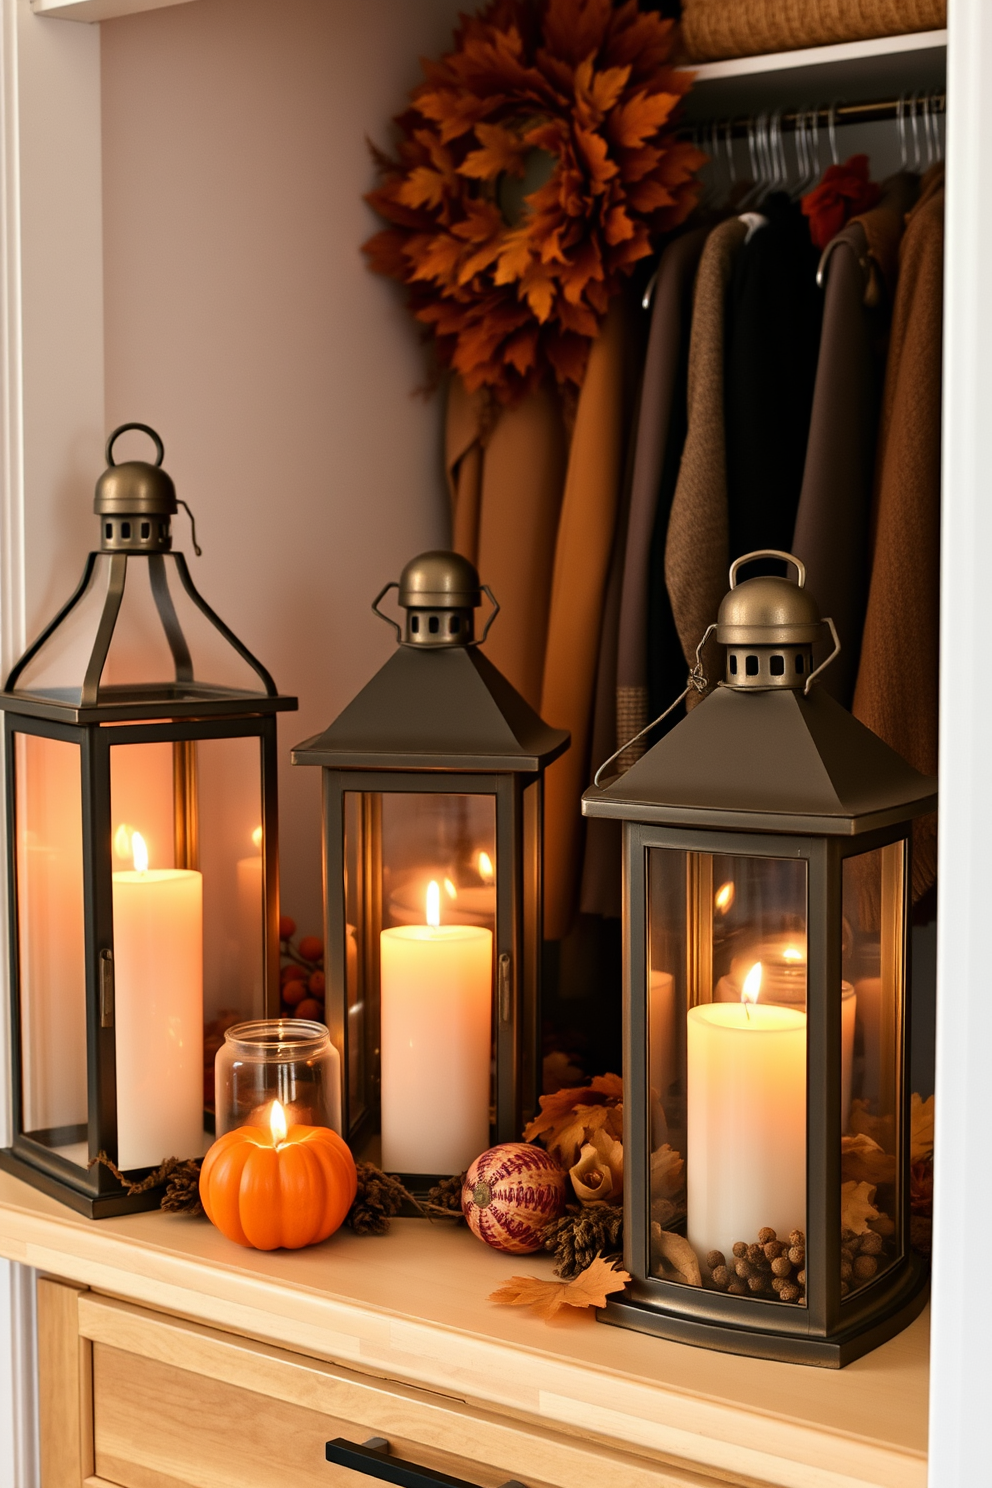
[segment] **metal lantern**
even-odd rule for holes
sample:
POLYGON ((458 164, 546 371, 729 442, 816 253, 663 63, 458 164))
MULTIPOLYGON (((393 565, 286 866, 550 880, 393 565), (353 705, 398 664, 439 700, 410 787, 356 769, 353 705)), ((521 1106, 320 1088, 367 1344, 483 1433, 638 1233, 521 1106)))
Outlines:
POLYGON ((74 594, 14 667, 0 696, 4 716, 11 975, 13 1146, 0 1154, 0 1165, 88 1215, 100 1217, 159 1204, 160 1190, 132 1196, 98 1155, 104 1155, 133 1181, 172 1158, 201 1156, 213 1059, 204 1057, 204 1021, 259 1018, 278 1007, 278 933, 275 712, 297 707, 199 595, 182 554, 172 551, 171 521, 179 505, 156 432, 132 423, 111 434, 95 500, 101 536, 74 594), (156 462, 113 463, 114 440, 128 428, 145 431, 157 445, 156 462))
POLYGON ((811 647, 835 630, 804 589, 804 566, 789 555, 764 553, 737 560, 713 631, 727 649, 726 679, 627 772, 585 792, 584 812, 624 822, 625 1265, 633 1280, 602 1314, 606 1321, 729 1352, 839 1367, 891 1337, 920 1311, 925 1297, 926 1265, 909 1247, 908 901, 912 819, 936 808, 936 781, 920 775, 815 684, 811 647), (769 575, 737 583, 737 569, 758 556, 782 558, 798 569, 798 583, 769 575))
MULTIPOLYGON (((373 611, 395 627, 397 651, 326 732, 296 747, 293 763, 323 766, 327 1021, 342 1058, 344 1127, 356 1154, 381 1130, 381 1164, 415 1186, 462 1169, 494 1140, 516 1140, 535 1100, 541 928, 541 856, 544 768, 568 747, 568 734, 548 727, 483 654, 475 640, 474 611, 482 603, 479 578, 471 563, 451 552, 428 552, 413 560, 373 603, 373 611), (406 614, 403 627, 380 612, 379 603, 393 587, 406 614)), ((483 585, 493 608, 482 641, 499 608, 483 585)))

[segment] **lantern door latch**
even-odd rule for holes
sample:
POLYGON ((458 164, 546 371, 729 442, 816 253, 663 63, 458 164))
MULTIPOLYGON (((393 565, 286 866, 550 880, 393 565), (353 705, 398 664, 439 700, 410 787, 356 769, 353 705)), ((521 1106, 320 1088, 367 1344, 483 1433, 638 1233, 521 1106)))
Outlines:
POLYGON ((99 986, 100 1026, 105 1029, 114 1027, 115 1003, 115 988, 113 950, 105 949, 100 952, 99 986))
POLYGON ((511 970, 512 966, 511 957, 508 952, 502 952, 498 959, 497 982, 498 1004, 498 1014, 500 1023, 507 1024, 511 1021, 512 1007, 512 983, 511 970))
MULTIPOLYGON (((325 1455, 328 1462, 349 1468, 357 1473, 405 1488, 476 1488, 466 1480, 391 1455, 388 1439, 373 1436, 360 1445, 343 1438, 336 1438, 326 1443, 325 1455)), ((500 1488, 526 1488, 519 1480, 507 1480, 500 1488)))

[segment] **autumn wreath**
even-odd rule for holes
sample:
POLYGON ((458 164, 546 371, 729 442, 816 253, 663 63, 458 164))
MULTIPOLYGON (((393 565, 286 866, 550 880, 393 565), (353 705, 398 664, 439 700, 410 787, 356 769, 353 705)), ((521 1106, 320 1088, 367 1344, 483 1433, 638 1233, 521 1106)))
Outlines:
POLYGON ((488 386, 502 402, 512 402, 552 370, 560 384, 581 385, 592 338, 622 277, 692 210, 699 190, 693 175, 704 159, 691 143, 675 139, 669 124, 689 81, 668 65, 674 24, 640 8, 636 0, 492 0, 476 16, 461 17, 452 53, 423 65, 425 80, 412 93, 411 106, 396 120, 402 135, 396 160, 376 151, 382 182, 366 199, 390 225, 364 245, 374 270, 406 284, 413 314, 434 333, 439 361, 460 373, 470 391, 488 386))

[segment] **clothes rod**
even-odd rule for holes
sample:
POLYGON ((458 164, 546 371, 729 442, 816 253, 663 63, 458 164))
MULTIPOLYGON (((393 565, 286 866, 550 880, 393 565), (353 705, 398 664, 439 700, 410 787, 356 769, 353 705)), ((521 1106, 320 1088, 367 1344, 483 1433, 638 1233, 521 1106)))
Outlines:
POLYGON ((910 129, 946 111, 946 95, 942 93, 912 95, 901 99, 876 101, 784 111, 764 109, 746 116, 711 118, 681 124, 678 132, 682 138, 703 137, 716 131, 723 140, 730 138, 745 139, 760 121, 774 122, 785 131, 795 131, 798 127, 830 129, 831 121, 835 127, 901 119, 910 129))

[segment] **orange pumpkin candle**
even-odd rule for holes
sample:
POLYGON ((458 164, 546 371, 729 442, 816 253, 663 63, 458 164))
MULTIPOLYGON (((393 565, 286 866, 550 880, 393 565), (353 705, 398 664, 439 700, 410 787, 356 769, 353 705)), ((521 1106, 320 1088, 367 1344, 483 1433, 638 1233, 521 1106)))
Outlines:
POLYGON ((243 1126, 224 1134, 210 1149, 202 1165, 199 1187, 201 1200, 209 1219, 226 1237, 242 1245, 258 1249, 299 1248, 322 1241, 340 1227, 356 1196, 357 1174, 354 1160, 345 1142, 330 1128, 301 1125, 288 1126, 281 1102, 273 1100, 268 1131, 263 1127, 243 1126))

